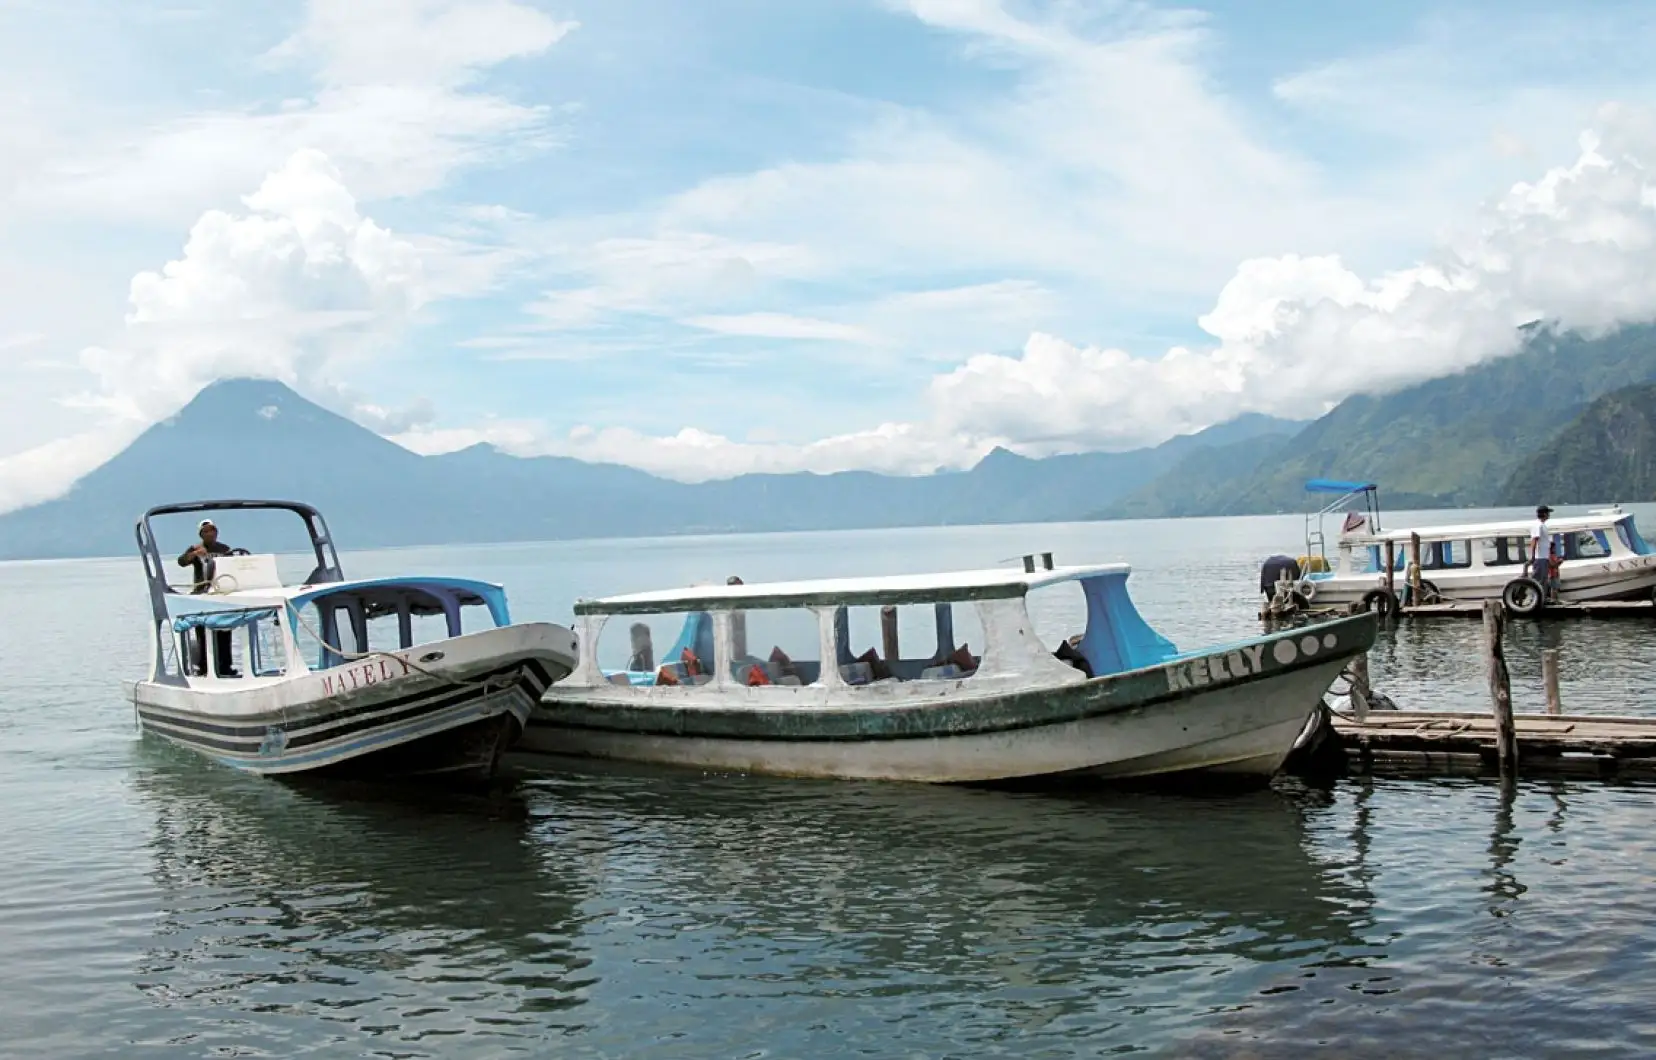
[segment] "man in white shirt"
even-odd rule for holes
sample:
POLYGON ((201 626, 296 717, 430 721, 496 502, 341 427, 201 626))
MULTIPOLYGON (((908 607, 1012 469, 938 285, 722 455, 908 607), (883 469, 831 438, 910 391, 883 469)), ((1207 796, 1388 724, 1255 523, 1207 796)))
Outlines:
POLYGON ((1552 576, 1551 561, 1553 557, 1553 538, 1547 521, 1552 511, 1547 505, 1540 505, 1536 510, 1536 520, 1532 527, 1530 535, 1530 550, 1532 577, 1540 584, 1550 598, 1556 591, 1552 576))

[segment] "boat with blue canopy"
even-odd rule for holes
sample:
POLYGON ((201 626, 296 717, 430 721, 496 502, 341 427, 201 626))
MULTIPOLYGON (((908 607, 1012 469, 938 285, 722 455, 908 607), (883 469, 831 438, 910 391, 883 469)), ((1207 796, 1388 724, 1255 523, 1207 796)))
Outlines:
POLYGON ((1544 506, 1531 518, 1386 528, 1381 523, 1376 483, 1313 478, 1304 485, 1308 493, 1334 497, 1306 515, 1303 553, 1296 558, 1273 556, 1262 567, 1260 589, 1267 597, 1286 586, 1299 606, 1356 607, 1388 614, 1401 606, 1478 603, 1498 599, 1510 613, 1533 616, 1552 604, 1651 599, 1656 592, 1656 551, 1643 539, 1633 515, 1617 505, 1556 517, 1544 506), (1332 515, 1341 518, 1331 549, 1324 523, 1332 515))
POLYGON ((150 675, 126 686, 143 729, 234 768, 267 775, 322 771, 382 777, 432 775, 474 780, 492 777, 504 750, 519 738, 532 706, 547 687, 574 668, 576 653, 571 631, 551 623, 513 623, 504 587, 475 579, 421 575, 347 580, 325 521, 315 507, 290 501, 228 500, 166 505, 149 510, 137 523, 137 538, 150 595, 150 675), (154 524, 171 516, 268 512, 288 512, 300 519, 310 540, 297 577, 284 578, 278 553, 257 554, 217 544, 217 527, 209 517, 197 524, 204 540, 171 564, 162 559, 154 524), (187 569, 186 580, 175 585, 168 571, 187 569))
POLYGON ((1093 780, 1198 774, 1264 781, 1278 770, 1348 659, 1367 650, 1376 634, 1374 617, 1359 615, 1190 651, 1181 650, 1144 620, 1128 593, 1129 568, 1122 564, 1056 566, 1032 556, 1016 567, 921 575, 702 586, 577 601, 579 659, 573 674, 550 689, 532 714, 520 750, 736 772, 953 783, 1062 777, 1093 780), (1061 592, 1055 609, 1041 601, 1061 592))

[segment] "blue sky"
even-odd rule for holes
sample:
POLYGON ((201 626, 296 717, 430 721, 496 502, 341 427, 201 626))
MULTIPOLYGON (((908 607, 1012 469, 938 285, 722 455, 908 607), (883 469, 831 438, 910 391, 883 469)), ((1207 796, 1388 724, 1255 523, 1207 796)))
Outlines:
POLYGON ((1593 328, 1656 315, 1644 164, 1656 151, 1648 113, 1656 13, 1641 4, 1214 3, 1182 7, 1075 0, 606 0, 313 0, 252 6, 227 0, 20 0, 0 13, 0 509, 49 496, 216 377, 267 374, 423 452, 476 442, 623 462, 690 479, 765 469, 868 467, 905 473, 968 464, 997 443, 1032 454, 1141 445, 1250 411, 1311 416, 1357 390, 1393 387, 1510 351, 1513 324, 1539 315, 1593 328))

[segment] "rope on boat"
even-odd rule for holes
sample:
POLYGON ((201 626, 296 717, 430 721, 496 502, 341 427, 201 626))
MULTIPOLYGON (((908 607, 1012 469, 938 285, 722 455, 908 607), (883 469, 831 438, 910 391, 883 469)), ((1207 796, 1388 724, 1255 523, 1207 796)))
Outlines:
POLYGON ((329 642, 305 620, 304 615, 289 602, 284 602, 284 609, 292 616, 296 623, 314 638, 324 648, 347 660, 358 661, 375 657, 394 659, 401 665, 440 682, 459 688, 480 688, 485 695, 510 688, 517 683, 518 677, 510 675, 496 675, 480 679, 456 677, 429 669, 394 652, 373 648, 360 652, 351 652, 329 642))

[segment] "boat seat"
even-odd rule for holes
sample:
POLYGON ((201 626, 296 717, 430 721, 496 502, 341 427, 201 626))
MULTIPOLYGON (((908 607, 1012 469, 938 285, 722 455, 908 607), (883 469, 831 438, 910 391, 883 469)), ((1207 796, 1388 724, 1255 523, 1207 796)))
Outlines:
POLYGON ((214 594, 222 594, 242 591, 274 589, 283 587, 274 554, 257 554, 244 556, 214 556, 212 582, 208 592, 214 594))

